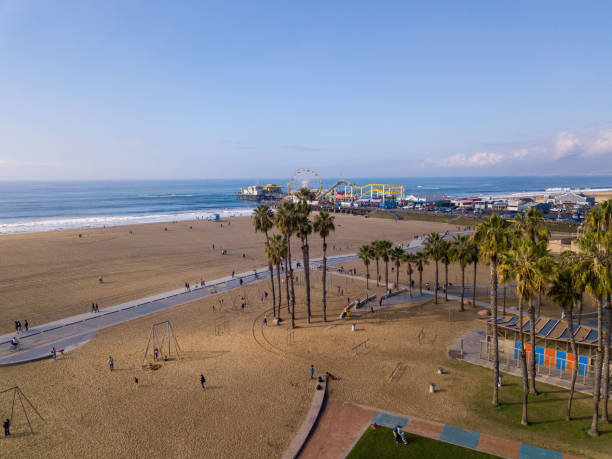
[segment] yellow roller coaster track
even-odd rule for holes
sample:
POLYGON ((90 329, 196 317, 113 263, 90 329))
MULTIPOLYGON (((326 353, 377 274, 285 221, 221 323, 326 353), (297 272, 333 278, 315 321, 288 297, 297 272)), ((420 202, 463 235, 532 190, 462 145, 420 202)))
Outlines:
POLYGON ((346 180, 340 180, 326 191, 319 194, 316 198, 320 199, 326 196, 336 189, 339 185, 345 185, 362 192, 358 196, 357 193, 353 194, 351 189, 351 194, 355 197, 360 197, 365 194, 369 194, 371 196, 375 193, 383 197, 383 199, 390 194, 399 194, 403 198, 405 191, 405 185, 381 184, 369 184, 361 186, 358 186, 346 180), (365 193, 361 191, 369 188, 369 193, 365 193))

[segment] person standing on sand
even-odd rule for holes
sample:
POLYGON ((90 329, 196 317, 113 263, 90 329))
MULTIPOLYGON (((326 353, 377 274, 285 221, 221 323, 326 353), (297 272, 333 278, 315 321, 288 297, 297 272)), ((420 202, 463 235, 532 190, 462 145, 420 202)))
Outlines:
POLYGON ((24 322, 25 332, 28 332, 29 330, 29 324, 27 318, 24 322))
POLYGON ((206 381, 204 376, 202 373, 200 376, 200 383, 203 390, 205 390, 205 381, 206 381))
POLYGON ((112 356, 109 356, 108 360, 109 368, 111 372, 114 370, 114 360, 112 356))
POLYGON ((263 324, 263 326, 267 326, 267 315, 264 315, 263 324))
POLYGON ((310 372, 310 378, 311 380, 314 379, 314 366, 311 364, 309 372, 310 372))
POLYGON ((57 356, 56 348, 54 347, 53 347, 51 352, 53 360, 56 360, 57 356))
POLYGON ((91 312, 94 313, 95 311, 95 305, 96 304, 92 303, 91 308, 91 312))
POLYGON ((3 422, 4 432, 5 436, 10 436, 10 421, 8 418, 3 422))

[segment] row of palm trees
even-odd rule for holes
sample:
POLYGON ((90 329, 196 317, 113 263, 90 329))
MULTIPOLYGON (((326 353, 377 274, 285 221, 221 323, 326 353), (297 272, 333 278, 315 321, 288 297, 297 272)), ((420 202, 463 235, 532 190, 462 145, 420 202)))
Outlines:
MULTIPOLYGON (((593 396, 594 405, 592 421, 589 434, 598 436, 599 406, 603 397, 602 422, 609 422, 608 406, 610 362, 610 328, 612 324, 612 311, 610 307, 612 288, 612 257, 612 199, 590 210, 584 223, 584 228, 578 240, 580 252, 566 251, 555 260, 548 252, 549 233, 544 227, 541 215, 534 207, 511 222, 496 215, 486 218, 478 225, 470 240, 478 246, 479 258, 490 265, 490 303, 492 311, 494 368, 493 405, 499 405, 498 383, 499 371, 499 357, 497 323, 497 294, 498 282, 515 282, 518 301, 519 324, 523 324, 523 312, 526 305, 529 319, 529 334, 531 357, 527 358, 524 332, 520 333, 520 357, 523 382, 523 407, 521 421, 523 425, 528 425, 528 396, 530 392, 537 396, 535 342, 536 302, 540 307, 543 294, 548 294, 565 313, 570 331, 574 329, 573 315, 578 305, 578 313, 582 313, 582 300, 585 293, 589 294, 597 306, 598 324, 598 337, 593 396), (605 330, 603 324, 604 311, 606 315, 605 330)), ((565 419, 570 420, 578 366, 578 352, 573 331, 568 334, 572 351, 575 357, 565 419)))
POLYGON ((311 309, 310 255, 309 236, 315 231, 323 240, 323 265, 322 274, 323 296, 323 318, 327 321, 326 281, 327 261, 327 237, 335 230, 334 217, 327 212, 319 212, 311 222, 312 207, 309 203, 316 199, 314 195, 308 188, 303 188, 296 194, 297 202, 285 201, 278 209, 275 214, 270 207, 263 205, 257 206, 253 214, 252 220, 255 231, 265 233, 265 253, 268 260, 273 304, 273 316, 280 321, 282 304, 281 271, 285 273, 286 306, 291 318, 291 327, 295 328, 295 292, 291 246, 292 237, 297 237, 301 244, 306 294, 306 302, 307 322, 310 323, 312 314, 311 309), (274 267, 277 274, 277 290, 274 283, 274 267), (275 234, 271 233, 275 228, 279 232, 275 234))
POLYGON ((406 252, 402 246, 393 247, 391 242, 386 240, 376 240, 359 248, 358 256, 366 267, 366 289, 370 278, 369 267, 372 260, 376 261, 376 271, 377 287, 380 283, 379 264, 381 260, 385 262, 385 286, 388 290, 388 265, 390 260, 395 264, 396 278, 396 287, 399 283, 399 276, 401 263, 405 264, 409 282, 410 293, 412 296, 412 276, 415 268, 419 273, 419 293, 422 294, 423 276, 424 266, 428 264, 431 259, 435 264, 434 286, 435 290, 434 295, 435 303, 438 304, 439 277, 439 262, 445 265, 445 298, 448 302, 448 268, 450 264, 456 262, 461 266, 461 310, 464 311, 465 297, 465 269, 470 264, 474 264, 474 276, 473 299, 475 305, 476 281, 476 273, 479 249, 477 244, 464 235, 457 235, 451 240, 447 240, 435 232, 427 236, 423 250, 415 253, 406 252))

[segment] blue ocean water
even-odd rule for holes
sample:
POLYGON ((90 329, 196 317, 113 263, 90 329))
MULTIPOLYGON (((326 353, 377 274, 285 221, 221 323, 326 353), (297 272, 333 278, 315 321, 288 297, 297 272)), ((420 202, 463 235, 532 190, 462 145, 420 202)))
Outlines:
MULTIPOLYGON (((287 179, 231 180, 116 181, 16 182, 0 182, 0 233, 34 232, 59 229, 96 227, 140 223, 206 218, 218 213, 223 217, 250 214, 255 204, 239 200, 234 194, 241 188, 255 183, 276 183, 286 188, 287 179)), ((443 193, 450 196, 492 195, 508 193, 544 191, 549 188, 600 189, 612 188, 612 177, 606 176, 587 177, 526 177, 392 178, 345 178, 357 185, 372 183, 405 184, 407 194, 434 194, 443 193)), ((333 185, 338 178, 322 180, 324 188, 333 185)))

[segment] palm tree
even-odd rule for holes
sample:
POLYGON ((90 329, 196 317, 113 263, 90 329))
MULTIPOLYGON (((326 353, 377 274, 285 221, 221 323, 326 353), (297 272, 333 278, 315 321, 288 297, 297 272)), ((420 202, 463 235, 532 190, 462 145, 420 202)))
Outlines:
MULTIPOLYGON (((519 326, 521 354, 521 361, 523 381, 523 407, 521 425, 528 425, 527 409, 529 390, 529 380, 526 361, 525 340, 523 329, 523 306, 525 302, 529 302, 533 297, 537 284, 537 254, 530 240, 519 236, 515 236, 512 246, 507 252, 503 253, 500 259, 499 271, 501 275, 502 282, 506 282, 513 279, 516 283, 516 289, 519 305, 519 326)), ((530 325, 530 330, 535 328, 533 322, 530 325)))
MULTIPOLYGON (((605 325, 602 338, 605 344, 603 358, 603 394, 604 392, 602 411, 602 422, 609 423, 608 402, 609 398, 610 374, 610 337, 612 333, 612 303, 610 291, 612 288, 609 284, 606 297, 607 303, 605 310, 603 312, 605 315, 604 319, 605 325)), ((612 270, 610 255, 612 252, 612 200, 608 200, 600 204, 603 219, 605 223, 605 233, 602 246, 605 250, 606 256, 606 266, 609 274, 612 270)))
POLYGON ((311 318, 311 306, 310 283, 309 250, 308 237, 312 232, 312 225, 308 218, 313 209, 310 203, 316 199, 316 195, 309 189, 303 186, 296 194, 298 201, 297 208, 299 215, 297 225, 297 234, 301 241, 301 245, 303 256, 305 285, 306 291, 307 319, 307 323, 310 324, 311 318))
POLYGON ((441 240, 441 261, 444 265, 445 269, 445 285, 444 289, 445 297, 445 301, 448 301, 448 268, 451 261, 452 252, 451 251, 451 244, 445 240, 441 240))
POLYGON ((285 260, 286 264, 286 281, 290 288, 291 308, 291 328, 295 328, 295 297, 291 250, 291 236, 295 234, 297 228, 296 227, 298 211, 294 203, 286 201, 280 207, 276 215, 275 224, 278 229, 284 236, 287 248, 287 255, 285 260))
POLYGON ((372 257, 371 255, 372 251, 371 246, 366 244, 360 247, 358 252, 358 256, 361 260, 365 266, 366 270, 366 290, 369 289, 369 269, 370 261, 372 257))
POLYGON ((280 320, 280 312, 282 299, 281 280, 281 264, 285 255, 285 249, 282 236, 278 234, 275 234, 270 237, 266 243, 266 255, 271 263, 276 266, 278 289, 278 314, 274 311, 273 316, 280 320))
POLYGON ((374 240, 370 245, 373 251, 375 262, 376 260, 376 282, 378 287, 379 285, 380 278, 379 271, 379 266, 380 254, 379 256, 380 251, 379 246, 381 241, 377 240, 374 240))
POLYGON ((416 260, 416 255, 408 252, 404 252, 402 257, 402 261, 406 264, 406 271, 408 276, 409 284, 409 294, 411 298, 413 293, 412 280, 413 269, 412 265, 416 260))
POLYGON ((422 295, 422 285, 424 265, 429 264, 427 253, 424 250, 417 252, 413 255, 413 259, 419 273, 419 294, 422 295))
MULTIPOLYGON (((268 265, 271 283, 271 289, 273 304, 273 310, 275 309, 276 301, 273 270, 273 263, 268 253, 269 234, 267 233, 274 227, 274 212, 267 206, 263 205, 259 205, 254 210, 252 218, 252 222, 256 232, 262 232, 265 234, 266 242, 266 254, 268 258, 268 265)), ((280 307, 280 300, 279 302, 279 309, 280 307)))
POLYGON ((473 253, 472 244, 468 236, 464 235, 458 235, 452 240, 451 252, 452 260, 458 262, 461 268, 461 311, 465 311, 464 305, 465 287, 465 271, 466 267, 472 260, 473 253))
POLYGON ((492 402, 494 406, 499 406, 498 388, 499 364, 498 329, 497 325, 498 307, 497 294, 498 282, 497 269, 500 256, 509 248, 508 233, 508 222, 494 213, 491 217, 485 217, 482 222, 478 225, 475 232, 472 237, 479 247, 480 256, 489 262, 490 266, 490 304, 492 312, 492 320, 494 332, 493 340, 494 362, 494 383, 493 398, 492 402))
POLYGON ((318 232, 323 241, 323 270, 322 274, 323 294, 322 298, 323 300, 323 308, 324 322, 326 322, 326 282, 327 260, 326 254, 327 246, 326 239, 332 231, 335 231, 334 218, 328 212, 322 211, 317 215, 315 216, 314 223, 314 230, 318 232))
POLYGON ((296 236, 300 239, 304 266, 304 275, 306 291, 307 321, 309 325, 311 320, 310 289, 309 253, 308 236, 312 233, 313 229, 312 225, 306 214, 301 214, 297 217, 296 224, 296 236))
POLYGON ((471 246, 471 262, 473 265, 473 281, 472 304, 474 309, 476 306, 476 299, 477 277, 477 266, 479 261, 480 251, 478 244, 472 241, 471 246))
MULTIPOLYGON (((549 293, 555 302, 564 310, 568 323, 569 336, 571 345, 572 352, 574 356, 574 363, 572 369, 572 377, 567 407, 566 420, 570 422, 572 404, 578 367, 578 354, 573 323, 574 304, 579 300, 580 296, 579 290, 576 288, 577 278, 574 265, 566 266, 560 265, 555 271, 549 293)), ((563 253, 573 253, 570 250, 563 253)))
POLYGON ((597 305, 598 321, 598 336, 602 337, 598 342, 598 349, 596 357, 593 397, 594 405, 592 423, 588 433, 592 436, 598 436, 599 403, 601 396, 601 386, 603 355, 603 344, 602 330, 603 326, 602 321, 604 298, 610 290, 609 271, 607 267, 606 255, 601 248, 602 237, 600 233, 604 231, 601 219, 601 213, 599 208, 593 208, 587 215, 585 222, 587 230, 578 241, 588 262, 588 269, 584 274, 586 289, 589 294, 597 305))
POLYGON ((435 289, 434 294, 435 304, 438 304, 438 290, 439 284, 438 280, 439 268, 439 261, 442 259, 443 255, 442 239, 438 233, 432 232, 427 236, 424 247, 424 250, 427 256, 435 261, 435 270, 434 285, 435 289))
MULTIPOLYGON (((536 265, 535 278, 537 295, 541 296, 542 290, 549 280, 553 270, 554 260, 549 256, 547 248, 548 241, 539 240, 534 246, 530 239, 528 239, 533 246, 534 254, 537 260, 536 265)), ((529 331, 530 335, 530 342, 532 357, 529 362, 530 382, 531 392, 535 395, 539 395, 536 385, 536 377, 537 371, 535 354, 536 344, 536 329, 535 331, 536 318, 534 302, 534 298, 531 298, 528 311, 529 315, 530 325, 529 331)))
POLYGON ((389 253, 389 257, 395 265, 396 275, 396 288, 399 288, 399 271, 402 260, 403 262, 404 251, 402 247, 397 246, 390 249, 389 253))
POLYGON ((390 259, 390 252, 392 248, 392 242, 387 240, 381 240, 379 245, 380 255, 385 263, 385 289, 388 290, 388 266, 390 259))

